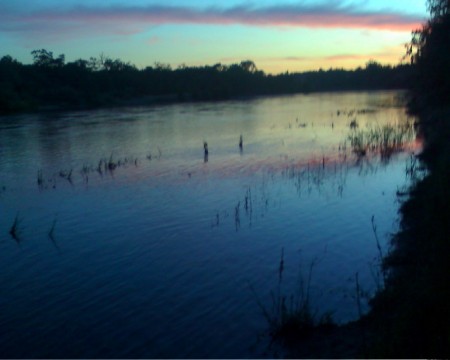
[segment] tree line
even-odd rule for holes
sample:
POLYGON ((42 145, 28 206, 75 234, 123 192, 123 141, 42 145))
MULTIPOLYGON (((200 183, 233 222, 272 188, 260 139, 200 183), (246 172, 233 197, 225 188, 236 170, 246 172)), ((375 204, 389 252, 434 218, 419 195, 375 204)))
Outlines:
POLYGON ((407 87, 411 71, 411 65, 385 66, 370 60, 365 67, 352 70, 334 69, 313 71, 301 73, 284 73, 276 75, 266 74, 257 68, 253 61, 246 60, 230 65, 219 64, 193 67, 183 65, 173 68, 169 64, 159 63, 140 69, 131 63, 101 55, 97 57, 66 62, 64 53, 56 56, 51 51, 42 49, 32 51, 33 63, 29 65, 22 64, 10 55, 3 56, 0 60, 0 113, 6 113, 53 108, 92 108, 104 106, 129 105, 143 105, 165 101, 204 101, 232 99, 259 95, 288 94, 321 91, 353 90, 395 89, 407 87))

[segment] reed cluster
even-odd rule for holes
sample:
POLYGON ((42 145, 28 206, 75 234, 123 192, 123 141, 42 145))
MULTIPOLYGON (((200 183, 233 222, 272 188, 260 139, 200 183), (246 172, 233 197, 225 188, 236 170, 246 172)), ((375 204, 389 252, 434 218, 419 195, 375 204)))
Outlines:
POLYGON ((380 126, 379 125, 360 130, 356 125, 352 127, 349 135, 348 136, 348 140, 354 153, 359 157, 363 157, 371 153, 380 155, 382 159, 388 159, 395 153, 404 150, 407 143, 413 140, 414 134, 413 126, 408 123, 407 124, 397 125, 388 124, 380 126))

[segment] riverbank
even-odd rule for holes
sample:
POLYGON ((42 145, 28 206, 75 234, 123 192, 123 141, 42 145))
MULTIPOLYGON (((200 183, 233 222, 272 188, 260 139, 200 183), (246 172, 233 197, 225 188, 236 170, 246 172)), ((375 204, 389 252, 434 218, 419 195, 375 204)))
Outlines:
POLYGON ((419 157, 421 165, 425 168, 426 175, 414 183, 409 191, 409 198, 401 206, 401 229, 392 239, 392 250, 383 261, 384 268, 388 273, 385 289, 372 299, 372 310, 369 316, 374 328, 374 335, 369 353, 370 357, 411 357, 415 358, 436 357, 447 357, 450 352, 450 307, 448 303, 450 288, 448 280, 450 276, 449 256, 450 252, 450 142, 450 108, 436 110, 425 110, 420 115, 418 134, 424 138, 424 148, 419 157))
POLYGON ((384 287, 370 300, 371 310, 358 321, 338 326, 324 327, 319 324, 308 333, 288 333, 288 339, 281 339, 286 350, 285 357, 298 358, 446 358, 450 352, 450 307, 448 303, 450 292, 450 285, 448 281, 450 277, 450 186, 450 108, 434 110, 428 109, 418 114, 417 134, 424 140, 424 149, 407 171, 412 181, 407 195, 400 207, 401 224, 399 232, 392 237, 390 251, 383 259, 380 271, 384 279, 384 287))
POLYGON ((260 96, 335 91, 394 90, 408 88, 411 69, 411 65, 401 64, 394 67, 382 65, 373 61, 366 64, 365 68, 358 68, 353 70, 333 69, 295 73, 267 74, 257 69, 255 64, 249 60, 230 65, 216 64, 212 66, 172 68, 168 65, 158 64, 141 69, 117 59, 101 59, 79 60, 66 64, 62 53, 57 59, 53 58, 53 53, 43 49, 32 52, 35 62, 31 65, 23 64, 8 55, 0 57, 0 114, 6 114, 38 111, 42 109, 56 109, 60 110, 87 109, 122 106, 145 106, 161 103, 232 100, 260 96))

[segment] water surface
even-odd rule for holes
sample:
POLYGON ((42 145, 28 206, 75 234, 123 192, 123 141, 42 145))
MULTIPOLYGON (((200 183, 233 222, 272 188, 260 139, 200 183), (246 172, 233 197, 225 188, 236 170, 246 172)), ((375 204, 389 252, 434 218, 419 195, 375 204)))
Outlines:
POLYGON ((271 309, 271 291, 279 291, 279 263, 282 250, 285 264, 280 292, 296 295, 300 275, 306 276, 313 261, 310 305, 319 314, 330 311, 337 322, 353 321, 358 315, 355 299, 355 273, 365 291, 373 294, 377 285, 376 260, 378 253, 371 220, 373 216, 385 252, 388 235, 397 229, 397 190, 406 184, 405 169, 410 154, 402 152, 383 162, 377 156, 356 160, 346 140, 354 119, 360 128, 408 122, 402 106, 398 105, 399 92, 372 92, 286 96, 240 101, 28 115, 1 118, 0 125, 0 289, 0 350, 5 357, 258 357, 267 356, 267 324, 256 301, 271 309), (9 232, 16 218, 18 222, 15 240, 9 232), (203 141, 209 144, 208 158, 203 154, 203 141), (244 137, 242 151, 238 146, 240 134, 244 137))

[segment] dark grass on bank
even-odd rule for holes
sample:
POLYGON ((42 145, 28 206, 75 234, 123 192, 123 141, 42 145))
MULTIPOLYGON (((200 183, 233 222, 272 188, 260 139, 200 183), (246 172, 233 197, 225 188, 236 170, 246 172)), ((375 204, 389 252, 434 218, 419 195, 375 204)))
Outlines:
POLYGON ((271 336, 281 342, 285 348, 284 357, 293 358, 448 358, 450 353, 450 138, 450 108, 443 110, 426 111, 420 115, 419 135, 425 138, 424 150, 418 157, 426 172, 418 175, 410 174, 413 179, 407 198, 400 207, 401 225, 400 231, 393 236, 391 251, 383 258, 381 271, 384 276, 384 285, 370 301, 371 309, 367 315, 362 316, 358 321, 338 326, 330 322, 313 321, 308 312, 309 307, 300 307, 299 310, 282 312, 276 321, 271 321, 271 336))
POLYGON ((419 115, 418 132, 424 141, 423 151, 419 158, 427 173, 411 185, 408 198, 400 207, 401 221, 401 229, 392 239, 392 252, 384 258, 383 267, 388 274, 385 286, 371 301, 372 309, 367 318, 370 324, 372 335, 368 355, 372 357, 419 358, 449 358, 450 352, 450 136, 450 0, 426 0, 430 17, 422 28, 414 31, 407 53, 414 67, 409 110, 419 115))
MULTIPOLYGON (((361 345, 354 336, 357 357, 384 358, 449 358, 450 352, 450 128, 450 0, 425 0, 430 17, 419 29, 413 31, 411 41, 407 47, 407 55, 413 65, 413 77, 411 81, 409 110, 418 115, 418 134, 424 139, 424 147, 419 159, 426 171, 425 175, 414 178, 405 201, 400 206, 401 224, 399 232, 393 236, 391 252, 382 260, 382 272, 386 274, 384 287, 371 299, 371 311, 357 322, 367 336, 361 345)), ((362 144, 360 153, 365 155, 366 149, 363 136, 355 136, 356 144, 362 144)), ((321 357, 321 353, 310 352, 304 356, 310 358, 321 357)), ((330 357, 352 357, 335 351, 330 357)), ((340 332, 340 336, 344 336, 347 325, 334 330, 340 332)), ((325 334, 319 342, 326 345, 327 341, 325 334)), ((304 348, 303 342, 299 340, 296 347, 304 348)))
POLYGON ((393 238, 393 250, 384 260, 383 266, 389 273, 388 280, 383 291, 379 292, 372 301, 372 310, 369 316, 374 330, 370 350, 370 357, 402 357, 423 358, 427 357, 446 358, 450 355, 450 200, 450 108, 427 111, 420 115, 420 130, 425 139, 425 146, 420 158, 427 169, 427 175, 411 187, 408 200, 402 204, 400 211, 402 220, 401 229, 393 238))

